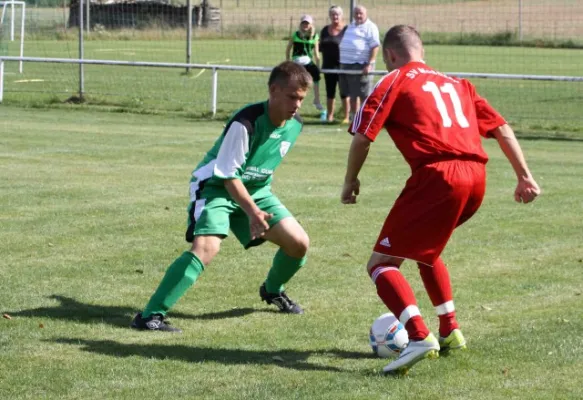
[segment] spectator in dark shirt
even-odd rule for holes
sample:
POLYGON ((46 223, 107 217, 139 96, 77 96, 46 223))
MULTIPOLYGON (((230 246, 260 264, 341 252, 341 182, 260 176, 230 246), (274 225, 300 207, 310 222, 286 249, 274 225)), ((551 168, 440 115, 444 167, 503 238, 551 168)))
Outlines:
MULTIPOLYGON (((323 28, 320 35, 320 50, 322 54, 322 69, 340 69, 340 53, 339 46, 346 28, 343 18, 343 12, 340 6, 332 6, 329 10, 329 16, 331 23, 323 28)), ((327 101, 327 121, 331 123, 334 119, 335 107, 336 87, 339 82, 339 74, 333 73, 324 73, 327 101)), ((340 89, 340 95, 343 106, 344 117, 342 123, 348 124, 349 120, 349 99, 340 89)))

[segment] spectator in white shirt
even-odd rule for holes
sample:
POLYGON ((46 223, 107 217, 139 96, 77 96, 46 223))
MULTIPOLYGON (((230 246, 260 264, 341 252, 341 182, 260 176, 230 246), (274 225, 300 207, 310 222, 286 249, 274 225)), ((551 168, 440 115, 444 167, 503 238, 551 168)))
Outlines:
POLYGON ((359 99, 361 103, 369 95, 372 84, 372 77, 368 74, 373 71, 380 43, 379 38, 379 31, 377 25, 367 18, 367 11, 364 6, 360 5, 354 8, 354 21, 348 25, 347 29, 340 44, 340 69, 351 71, 361 71, 363 74, 340 74, 340 82, 341 91, 350 98, 351 116, 359 109, 359 99))

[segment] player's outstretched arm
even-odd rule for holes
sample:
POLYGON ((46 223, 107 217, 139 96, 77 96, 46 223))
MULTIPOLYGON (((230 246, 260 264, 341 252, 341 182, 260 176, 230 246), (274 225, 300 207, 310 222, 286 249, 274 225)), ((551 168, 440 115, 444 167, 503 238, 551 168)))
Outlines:
POLYGON ((371 142, 367 137, 361 134, 355 133, 353 137, 349 152, 345 179, 341 195, 341 202, 344 204, 352 204, 356 203, 356 198, 359 193, 360 183, 358 179, 358 175, 368 155, 371 142))
POLYGON ((226 179, 224 182, 225 187, 232 198, 244 211, 249 216, 250 224, 251 238, 255 239, 263 236, 269 228, 268 220, 273 216, 261 210, 260 210, 255 203, 241 180, 236 178, 232 179, 226 179))
POLYGON ((516 202, 528 203, 534 200, 542 192, 529 170, 520 145, 512 129, 507 123, 493 130, 492 133, 497 140, 501 149, 510 163, 517 177, 518 183, 514 194, 516 202))

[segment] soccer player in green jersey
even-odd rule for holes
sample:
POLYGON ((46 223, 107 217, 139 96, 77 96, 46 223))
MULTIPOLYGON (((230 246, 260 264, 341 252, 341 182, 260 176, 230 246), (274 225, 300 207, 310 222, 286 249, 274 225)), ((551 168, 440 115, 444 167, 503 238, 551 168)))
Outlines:
POLYGON ((180 332, 165 320, 168 311, 197 279, 204 269, 218 253, 222 240, 228 236, 230 229, 245 249, 259 245, 267 240, 279 246, 265 281, 260 287, 259 294, 262 300, 277 307, 284 313, 303 314, 302 308, 285 294, 284 286, 305 263, 309 242, 308 235, 292 215, 271 191, 272 175, 284 157, 293 146, 302 129, 302 122, 297 113, 312 83, 312 78, 303 66, 287 60, 273 69, 268 80, 269 97, 267 101, 248 105, 234 114, 213 146, 193 172, 190 184, 190 201, 186 239, 193 246, 170 265, 164 277, 143 311, 136 315, 131 325, 134 329, 180 332))

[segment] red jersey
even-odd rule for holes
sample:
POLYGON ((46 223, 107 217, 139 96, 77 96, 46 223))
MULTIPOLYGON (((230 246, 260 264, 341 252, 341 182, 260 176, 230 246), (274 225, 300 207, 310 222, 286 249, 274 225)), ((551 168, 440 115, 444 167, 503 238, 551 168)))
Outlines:
POLYGON ((393 141, 413 170, 431 163, 455 159, 476 161, 486 163, 488 158, 481 144, 481 136, 489 138, 489 132, 507 122, 485 100, 477 94, 473 85, 467 80, 453 78, 434 70, 421 62, 412 62, 384 76, 377 84, 356 115, 348 132, 363 134, 373 142, 383 127, 387 129, 393 141))

